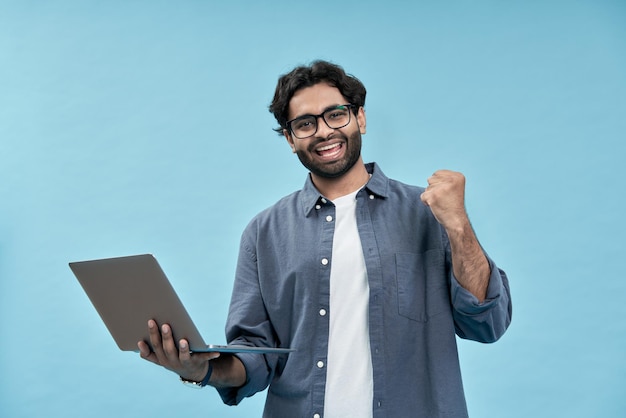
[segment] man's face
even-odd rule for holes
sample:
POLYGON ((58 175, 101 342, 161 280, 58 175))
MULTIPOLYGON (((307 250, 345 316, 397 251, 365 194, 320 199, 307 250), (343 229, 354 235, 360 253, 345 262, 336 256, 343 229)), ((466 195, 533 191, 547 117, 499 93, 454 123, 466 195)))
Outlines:
MULTIPOLYGON (((326 178, 338 178, 350 170, 360 158, 361 148, 361 135, 365 133, 365 116, 363 108, 359 108, 356 117, 352 112, 349 124, 342 128, 336 129, 329 128, 322 118, 317 118, 317 131, 313 136, 303 139, 297 138, 288 131, 284 132, 286 138, 303 165, 315 175, 326 178)), ((335 106, 349 104, 338 89, 325 83, 320 83, 313 86, 301 89, 296 92, 290 101, 288 119, 291 120, 304 115, 318 115, 335 106)))

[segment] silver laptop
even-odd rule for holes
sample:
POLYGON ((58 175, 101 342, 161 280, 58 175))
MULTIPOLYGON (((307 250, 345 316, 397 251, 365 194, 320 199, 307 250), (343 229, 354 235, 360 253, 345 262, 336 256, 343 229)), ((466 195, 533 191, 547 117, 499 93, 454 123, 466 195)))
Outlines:
POLYGON ((241 345, 220 345, 206 344, 186 310, 154 256, 150 254, 130 256, 68 263, 70 267, 102 319, 120 349, 126 351, 138 351, 137 343, 142 340, 150 344, 147 322, 152 318, 160 325, 166 323, 171 326, 176 345, 181 338, 187 339, 192 352, 219 352, 228 353, 247 352, 270 353, 287 353, 296 350, 289 348, 263 347, 253 347, 241 345))

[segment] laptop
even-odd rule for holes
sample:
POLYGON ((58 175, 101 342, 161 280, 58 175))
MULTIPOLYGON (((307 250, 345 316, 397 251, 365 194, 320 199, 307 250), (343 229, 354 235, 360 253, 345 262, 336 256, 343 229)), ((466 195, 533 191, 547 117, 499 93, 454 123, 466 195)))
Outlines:
POLYGON ((166 323, 170 325, 177 345, 181 338, 187 339, 191 352, 206 352, 239 353, 246 352, 283 354, 296 350, 290 348, 211 344, 206 344, 202 337, 154 256, 150 254, 74 262, 68 264, 102 319, 118 346, 121 350, 138 352, 137 342, 142 340, 150 344, 147 322, 152 318, 160 325, 166 323))

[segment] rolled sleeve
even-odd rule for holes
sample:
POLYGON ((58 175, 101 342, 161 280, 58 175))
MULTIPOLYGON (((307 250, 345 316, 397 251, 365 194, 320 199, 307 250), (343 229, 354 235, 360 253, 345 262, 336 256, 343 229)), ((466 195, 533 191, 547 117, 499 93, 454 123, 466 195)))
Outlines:
POLYGON ((481 302, 470 292, 459 283, 451 272, 451 297, 454 313, 456 332, 459 337, 486 343, 495 342, 503 335, 511 322, 512 310, 508 280, 504 271, 500 270, 491 259, 487 257, 491 271, 485 300, 481 302))

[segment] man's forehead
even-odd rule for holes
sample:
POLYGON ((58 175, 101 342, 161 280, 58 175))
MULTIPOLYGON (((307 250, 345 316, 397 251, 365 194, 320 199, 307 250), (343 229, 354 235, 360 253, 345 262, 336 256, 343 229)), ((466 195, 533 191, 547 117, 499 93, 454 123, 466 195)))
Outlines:
POLYGON ((346 100, 337 88, 327 83, 323 82, 297 90, 292 97, 289 103, 289 118, 293 118, 305 114, 318 114, 322 112, 330 106, 342 104, 346 104, 346 100))

